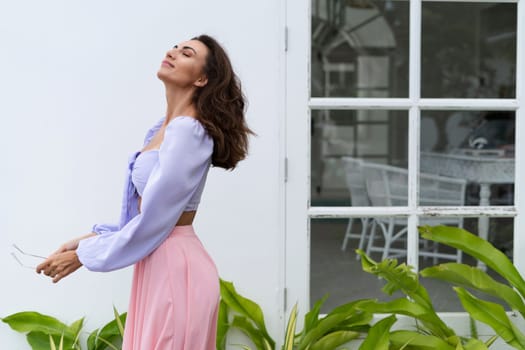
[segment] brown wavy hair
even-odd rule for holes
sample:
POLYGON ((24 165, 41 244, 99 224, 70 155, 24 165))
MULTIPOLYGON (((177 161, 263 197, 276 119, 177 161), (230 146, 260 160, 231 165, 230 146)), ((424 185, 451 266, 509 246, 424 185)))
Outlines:
POLYGON ((238 162, 246 157, 248 150, 248 138, 250 134, 255 135, 246 124, 245 117, 245 97, 242 91, 240 81, 234 72, 230 61, 225 51, 215 39, 207 35, 201 35, 191 39, 201 41, 209 49, 204 69, 204 73, 208 80, 206 85, 196 91, 193 97, 193 102, 197 110, 197 117, 214 141, 214 147, 212 157, 212 165, 226 169, 234 169, 238 162))

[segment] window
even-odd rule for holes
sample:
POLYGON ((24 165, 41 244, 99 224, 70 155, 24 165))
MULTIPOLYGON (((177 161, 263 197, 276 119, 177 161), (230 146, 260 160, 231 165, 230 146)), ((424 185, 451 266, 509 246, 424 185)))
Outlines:
MULTIPOLYGON (((380 282, 362 272, 353 249, 360 247, 377 260, 386 257, 397 257, 418 269, 437 262, 458 261, 475 264, 471 258, 451 249, 419 240, 417 224, 440 224, 460 226, 487 239, 504 252, 520 267, 524 263, 513 252, 523 241, 515 232, 525 227, 518 214, 525 209, 521 186, 515 180, 523 167, 517 156, 525 151, 520 140, 521 119, 525 118, 523 96, 523 37, 517 34, 525 25, 524 2, 503 1, 339 0, 311 0, 310 6, 301 5, 299 1, 289 1, 287 18, 290 34, 289 51, 287 55, 287 150, 289 173, 286 192, 287 220, 286 282, 290 296, 306 307, 327 292, 330 296, 323 312, 350 300, 373 295, 382 298, 380 282), (302 27, 309 34, 299 34, 302 27)), ((439 311, 462 311, 461 306, 438 283, 428 285, 439 311)))

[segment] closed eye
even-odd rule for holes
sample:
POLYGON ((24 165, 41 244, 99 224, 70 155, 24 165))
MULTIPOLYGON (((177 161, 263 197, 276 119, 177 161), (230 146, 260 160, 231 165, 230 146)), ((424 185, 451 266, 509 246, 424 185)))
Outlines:
MULTIPOLYGON (((191 55, 193 54, 197 54, 197 53, 194 48, 193 48, 189 46, 183 46, 182 48, 182 52, 184 56, 189 57, 193 56, 191 55)), ((174 45, 174 47, 172 48, 177 49, 178 47, 178 45, 174 45)))

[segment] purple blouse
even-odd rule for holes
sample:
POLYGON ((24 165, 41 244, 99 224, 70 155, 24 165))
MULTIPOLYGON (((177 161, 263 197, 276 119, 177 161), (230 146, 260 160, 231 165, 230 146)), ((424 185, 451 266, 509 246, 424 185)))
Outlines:
MULTIPOLYGON (((200 201, 210 164, 213 150, 213 141, 198 120, 187 116, 180 116, 171 120, 165 130, 164 138, 159 150, 133 153, 129 158, 122 202, 121 215, 119 224, 95 224, 93 230, 97 235, 80 241, 77 251, 78 258, 85 267, 93 271, 109 271, 125 267, 140 261, 158 247, 167 237, 184 211, 196 210, 200 201), (142 198, 140 214, 138 203, 140 193, 142 198)), ((147 145, 162 125, 164 117, 146 133, 144 145, 147 145)))

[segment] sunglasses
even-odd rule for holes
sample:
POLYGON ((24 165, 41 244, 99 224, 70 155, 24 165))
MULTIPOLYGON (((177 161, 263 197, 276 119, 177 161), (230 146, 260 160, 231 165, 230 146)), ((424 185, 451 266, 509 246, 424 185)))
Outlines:
MULTIPOLYGON (((15 244, 12 244, 12 247, 16 249, 19 253, 25 256, 35 258, 42 259, 46 259, 46 257, 38 255, 25 252, 21 249, 15 244)), ((25 263, 19 258, 15 252, 11 252, 11 256, 16 260, 19 265, 25 268, 34 269, 36 269, 36 266, 29 265, 25 263)))

